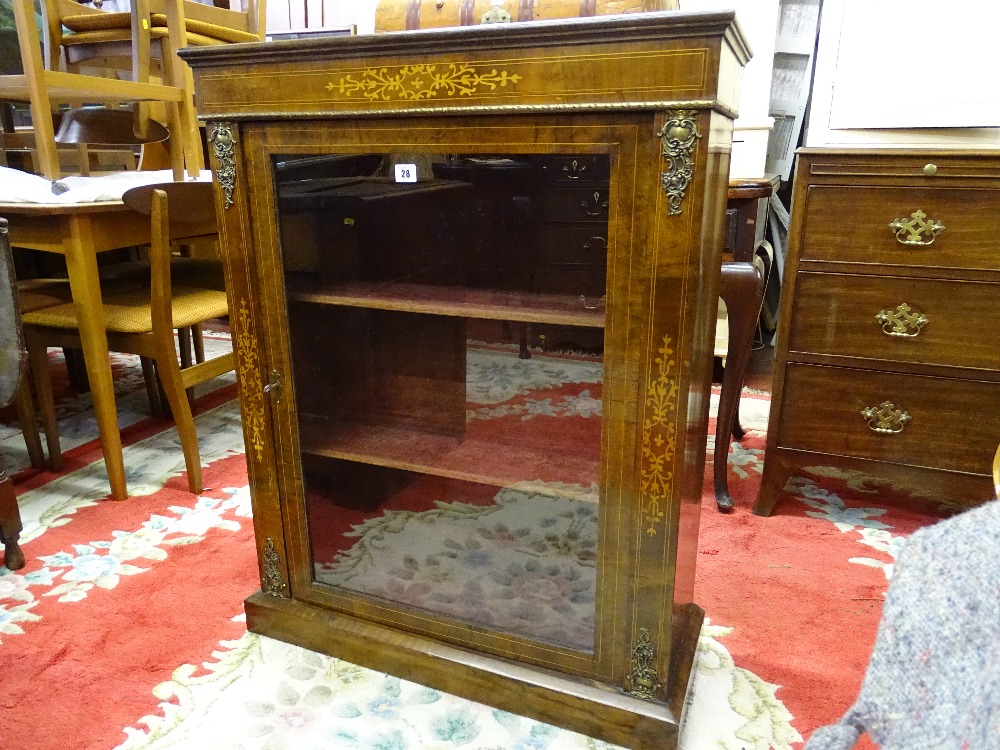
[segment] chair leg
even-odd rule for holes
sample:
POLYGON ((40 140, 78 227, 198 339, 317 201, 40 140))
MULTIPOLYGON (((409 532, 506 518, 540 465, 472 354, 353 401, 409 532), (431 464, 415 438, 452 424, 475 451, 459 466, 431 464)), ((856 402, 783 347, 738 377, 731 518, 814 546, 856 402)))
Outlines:
POLYGON ((3 542, 5 548, 4 557, 4 563, 9 570, 17 570, 25 566, 25 559, 22 551, 18 543, 22 526, 18 507, 12 483, 4 471, 0 468, 0 542, 3 542))
POLYGON ((38 469, 44 469, 48 468, 45 458, 37 427, 36 418, 32 402, 29 384, 27 378, 21 382, 15 397, 15 404, 18 420, 28 452, 31 466, 38 469))
POLYGON ((196 494, 202 491, 202 479, 200 457, 197 435, 191 408, 184 389, 176 354, 171 336, 168 351, 165 345, 162 351, 157 351, 156 368, 167 400, 170 406, 178 432, 186 464, 190 491, 196 494))
MULTIPOLYGON (((194 336, 194 331, 192 327, 178 329, 178 338, 181 368, 184 369, 191 367, 193 362, 192 357, 192 343, 194 336)), ((194 392, 193 388, 189 388, 186 392, 187 401, 192 412, 194 408, 194 392)))
POLYGON ((192 366, 192 357, 191 328, 178 328, 177 332, 181 366, 182 369, 192 366))
POLYGON ((140 361, 144 378, 144 382, 150 406, 151 415, 158 418, 165 417, 162 402, 160 398, 160 390, 154 365, 153 360, 147 357, 141 356, 140 361))
POLYGON ((33 376, 43 430, 45 434, 49 457, 49 464, 52 471, 60 471, 62 467, 60 441, 48 360, 47 347, 34 341, 26 328, 25 335, 30 365, 33 376))
POLYGON ((86 393, 90 391, 89 380, 84 359, 81 350, 72 348, 64 347, 63 350, 68 379, 72 387, 80 394, 86 393))
POLYGON ((726 362, 723 374, 716 430, 716 440, 713 464, 714 484, 717 506, 720 511, 729 511, 734 505, 728 490, 728 459, 731 437, 738 422, 737 412, 763 292, 763 280, 758 269, 748 263, 732 263, 723 265, 721 295, 725 301, 729 316, 729 331, 726 362))
POLYGON ((742 440, 746 433, 741 424, 740 417, 740 409, 741 391, 736 394, 736 403, 734 409, 733 421, 731 431, 732 438, 738 441, 742 440))
POLYGON ((203 328, 200 323, 191 327, 193 346, 194 346, 195 362, 199 363, 203 363, 205 359, 203 328))

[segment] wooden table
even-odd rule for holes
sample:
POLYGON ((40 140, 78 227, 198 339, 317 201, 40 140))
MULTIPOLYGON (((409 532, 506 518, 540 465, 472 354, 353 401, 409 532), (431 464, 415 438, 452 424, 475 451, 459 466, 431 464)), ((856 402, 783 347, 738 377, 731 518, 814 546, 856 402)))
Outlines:
MULTIPOLYGON (((99 203, 70 204, 0 203, 0 216, 8 220, 11 246, 65 255, 72 298, 77 306, 84 357, 113 498, 119 501, 127 497, 121 440, 117 422, 117 415, 96 256, 101 252, 149 243, 150 237, 150 222, 148 217, 132 211, 119 200, 99 203)), ((185 226, 185 234, 205 233, 205 228, 185 226)))

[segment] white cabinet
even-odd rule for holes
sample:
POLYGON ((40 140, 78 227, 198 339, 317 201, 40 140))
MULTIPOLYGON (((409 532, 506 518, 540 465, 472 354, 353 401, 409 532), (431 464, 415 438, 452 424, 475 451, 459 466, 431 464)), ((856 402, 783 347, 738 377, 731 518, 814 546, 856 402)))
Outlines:
POLYGON ((806 142, 807 146, 842 146, 863 145, 896 146, 985 147, 1000 144, 1000 93, 990 82, 990 72, 995 66, 996 29, 1000 26, 1000 3, 990 0, 882 0, 824 0, 806 142))

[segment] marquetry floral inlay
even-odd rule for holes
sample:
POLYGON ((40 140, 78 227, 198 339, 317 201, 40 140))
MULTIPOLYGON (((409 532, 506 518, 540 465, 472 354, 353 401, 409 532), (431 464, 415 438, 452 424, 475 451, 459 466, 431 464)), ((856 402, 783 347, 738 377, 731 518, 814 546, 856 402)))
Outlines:
POLYGON ((672 493, 674 480, 673 461, 676 449, 676 427, 673 419, 677 410, 678 384, 675 376, 676 363, 670 337, 665 335, 662 346, 658 350, 660 356, 654 359, 656 370, 647 388, 642 435, 642 465, 640 483, 643 522, 647 524, 646 533, 654 537, 665 517, 665 508, 672 493))
POLYGON ((341 77, 338 83, 328 82, 326 89, 348 98, 359 96, 369 100, 385 100, 398 99, 415 101, 439 97, 470 96, 484 90, 489 91, 515 84, 521 80, 521 76, 492 68, 482 70, 465 63, 453 63, 444 65, 432 64, 405 65, 399 68, 368 68, 358 77, 349 74, 341 77))
POLYGON ((252 320, 244 297, 240 305, 238 330, 235 340, 235 347, 238 353, 242 416, 250 446, 255 450, 258 461, 262 460, 262 453, 264 445, 264 418, 263 395, 259 358, 256 340, 252 333, 252 320))

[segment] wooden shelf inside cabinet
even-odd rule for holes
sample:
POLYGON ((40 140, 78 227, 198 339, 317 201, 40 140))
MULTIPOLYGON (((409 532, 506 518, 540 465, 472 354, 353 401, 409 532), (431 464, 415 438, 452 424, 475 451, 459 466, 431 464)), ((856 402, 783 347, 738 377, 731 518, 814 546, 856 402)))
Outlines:
POLYGON ((493 486, 499 488, 571 477, 580 485, 598 482, 600 465, 599 456, 588 456, 569 447, 512 439, 502 444, 469 436, 449 436, 406 427, 359 424, 330 425, 328 420, 304 417, 299 422, 303 453, 493 486))
POLYGON ((333 286, 317 290, 289 289, 289 299, 295 302, 308 302, 323 305, 333 305, 515 322, 555 323, 572 326, 603 328, 605 321, 604 301, 566 295, 538 294, 490 289, 476 289, 402 283, 352 283, 333 286))
POLYGON ((262 589, 246 601, 248 629, 634 750, 677 750, 703 615, 693 596, 711 386, 712 335, 718 307, 718 269, 738 79, 750 53, 731 12, 633 12, 599 17, 186 49, 212 156, 228 291, 239 312, 233 324, 262 589))

